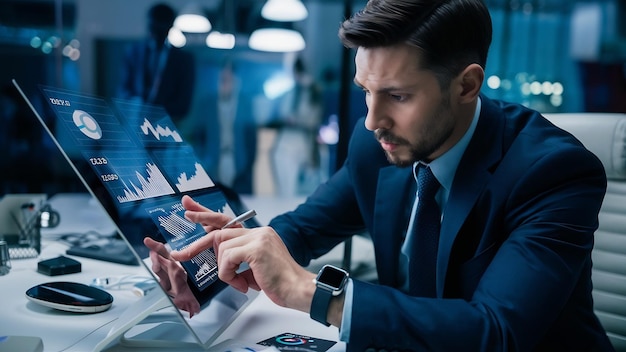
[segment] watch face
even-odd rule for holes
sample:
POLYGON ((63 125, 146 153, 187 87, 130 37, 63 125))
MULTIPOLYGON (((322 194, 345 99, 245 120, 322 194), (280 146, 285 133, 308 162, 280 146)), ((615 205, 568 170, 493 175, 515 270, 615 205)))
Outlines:
POLYGON ((346 272, 337 268, 330 266, 325 266, 320 272, 317 279, 318 282, 325 284, 335 289, 339 289, 342 287, 343 283, 347 276, 346 272))

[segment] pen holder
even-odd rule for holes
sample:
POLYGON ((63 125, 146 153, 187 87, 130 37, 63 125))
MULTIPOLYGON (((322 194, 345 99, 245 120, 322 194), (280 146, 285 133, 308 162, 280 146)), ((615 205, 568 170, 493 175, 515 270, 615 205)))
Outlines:
POLYGON ((41 228, 49 228, 56 227, 60 221, 60 217, 59 213, 51 208, 49 204, 45 204, 38 208, 32 203, 25 203, 20 206, 20 209, 13 209, 11 212, 11 218, 20 233, 9 233, 0 235, 0 240, 6 241, 10 259, 20 259, 37 257, 41 251, 41 228))

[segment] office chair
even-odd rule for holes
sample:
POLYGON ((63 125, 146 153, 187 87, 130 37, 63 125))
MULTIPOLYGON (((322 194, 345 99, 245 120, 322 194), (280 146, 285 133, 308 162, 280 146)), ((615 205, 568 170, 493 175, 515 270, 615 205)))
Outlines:
POLYGON ((592 254, 593 266, 592 273, 594 306, 597 315, 605 328, 612 343, 617 351, 626 351, 626 114, 592 113, 565 113, 563 114, 547 114, 546 117, 557 126, 571 133, 602 161, 607 175, 607 191, 599 215, 599 227, 595 234, 595 242, 592 254))

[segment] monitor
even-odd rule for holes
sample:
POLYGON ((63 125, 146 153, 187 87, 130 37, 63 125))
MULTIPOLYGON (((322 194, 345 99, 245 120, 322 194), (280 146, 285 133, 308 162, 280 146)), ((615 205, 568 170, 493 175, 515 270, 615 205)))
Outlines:
MULTIPOLYGON (((49 86, 23 87, 14 80, 14 85, 88 190, 98 201, 115 224, 119 233, 148 272, 157 280, 149 265, 149 251, 142 242, 146 236, 166 244, 173 249, 184 248, 205 234, 203 227, 185 219, 181 199, 183 195, 189 195, 206 207, 233 217, 245 211, 240 202, 233 201, 210 177, 191 146, 183 138, 163 107, 144 104, 137 101, 104 98, 49 86)), ((181 329, 187 333, 176 332, 172 343, 193 343, 207 348, 257 294, 254 290, 244 295, 218 279, 216 258, 213 249, 207 249, 189 261, 181 263, 187 273, 188 287, 200 304, 201 312, 191 318, 186 313, 175 308, 172 298, 163 290, 148 294, 143 303, 134 306, 122 316, 107 338, 96 349, 104 348, 154 311, 169 307, 175 314, 181 329)))

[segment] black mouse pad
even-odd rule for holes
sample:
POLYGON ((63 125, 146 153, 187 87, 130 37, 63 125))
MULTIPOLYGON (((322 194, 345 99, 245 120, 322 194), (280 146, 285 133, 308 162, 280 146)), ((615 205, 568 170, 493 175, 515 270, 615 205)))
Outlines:
POLYGON ((128 247, 128 246, 122 239, 113 239, 105 245, 99 245, 95 246, 91 245, 85 246, 73 246, 66 251, 66 254, 71 255, 117 263, 128 265, 139 265, 139 264, 135 256, 128 247))

